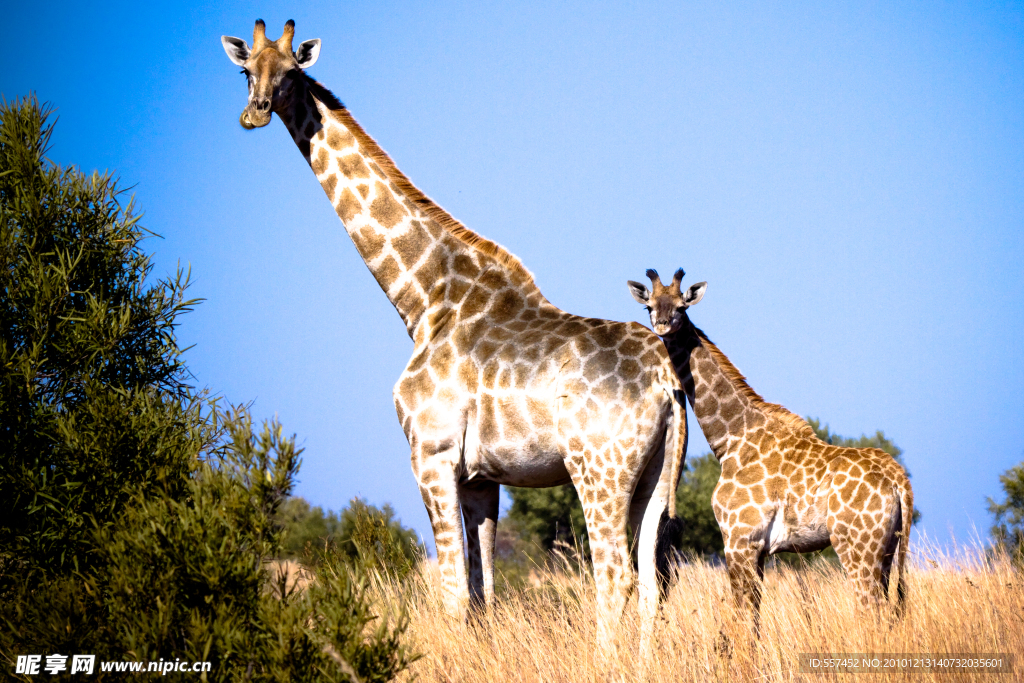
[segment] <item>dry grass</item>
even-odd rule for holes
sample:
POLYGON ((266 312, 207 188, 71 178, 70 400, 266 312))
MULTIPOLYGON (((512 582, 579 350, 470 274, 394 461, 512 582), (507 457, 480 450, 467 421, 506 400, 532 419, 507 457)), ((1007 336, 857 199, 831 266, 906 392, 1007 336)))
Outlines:
MULTIPOLYGON (((637 623, 634 599, 625 616, 615 654, 604 658, 595 652, 594 585, 587 575, 570 571, 543 571, 539 584, 503 594, 494 609, 467 625, 447 618, 442 607, 436 571, 429 563, 402 588, 382 580, 374 588, 381 599, 392 604, 404 599, 410 614, 409 644, 423 655, 406 677, 422 681, 669 681, 692 680, 751 681, 851 680, 849 675, 799 673, 799 653, 943 653, 947 654, 1024 653, 1024 577, 1002 558, 987 562, 980 552, 943 553, 917 550, 909 578, 910 598, 907 618, 892 625, 856 610, 853 596, 842 569, 825 563, 799 569, 783 567, 767 571, 760 640, 753 644, 746 626, 734 614, 725 569, 698 562, 680 566, 655 637, 657 653, 644 669, 637 660, 637 623)), ((980 673, 869 674, 867 681, 978 681, 980 673)), ((1021 662, 1015 662, 1016 673, 986 676, 983 680, 1021 680, 1021 662)))

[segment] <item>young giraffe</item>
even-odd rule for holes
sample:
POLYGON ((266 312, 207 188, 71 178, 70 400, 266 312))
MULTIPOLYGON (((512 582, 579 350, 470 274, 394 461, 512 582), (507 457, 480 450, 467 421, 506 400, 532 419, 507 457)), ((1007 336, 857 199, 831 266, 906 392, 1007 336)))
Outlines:
POLYGON ((767 403, 754 391, 728 359, 689 319, 686 310, 701 300, 708 283, 698 283, 681 292, 682 269, 678 270, 669 286, 663 286, 656 271, 647 270, 653 291, 638 282, 628 281, 632 296, 649 310, 654 331, 663 337, 702 429, 723 469, 713 497, 714 514, 723 534, 729 576, 737 606, 749 610, 757 624, 765 557, 778 552, 806 552, 834 546, 863 606, 877 605, 888 596, 889 576, 895 554, 897 571, 897 613, 901 615, 906 597, 905 563, 913 508, 912 490, 906 472, 890 455, 878 449, 839 447, 822 442, 804 420, 776 404, 767 403))
POLYGON ((674 488, 685 453, 686 427, 683 391, 662 341, 641 325, 570 316, 548 302, 518 259, 498 245, 466 229, 413 185, 331 92, 303 72, 318 59, 320 40, 305 41, 292 51, 294 23, 289 21, 280 40, 267 40, 263 21, 256 21, 252 48, 239 38, 222 37, 227 54, 248 79, 249 99, 239 121, 247 129, 268 125, 274 112, 280 117, 318 179, 364 261, 404 321, 414 344, 413 356, 393 390, 398 416, 411 447, 412 468, 433 527, 448 612, 464 618, 471 601, 489 603, 494 599, 492 559, 501 485, 536 487, 573 483, 580 494, 590 539, 597 592, 599 637, 607 644, 634 584, 627 538, 627 522, 638 535, 640 607, 648 634, 659 602, 654 555, 659 525, 668 504, 674 516, 674 488), (467 577, 463 521, 468 539, 469 568, 467 577))

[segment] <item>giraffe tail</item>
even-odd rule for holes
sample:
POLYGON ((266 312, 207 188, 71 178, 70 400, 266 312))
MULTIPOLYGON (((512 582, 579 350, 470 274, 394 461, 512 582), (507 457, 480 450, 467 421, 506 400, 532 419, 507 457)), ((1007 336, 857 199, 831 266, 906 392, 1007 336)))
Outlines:
POLYGON ((901 618, 906 611, 907 591, 907 561, 909 541, 913 519, 913 493, 908 479, 904 477, 900 487, 900 499, 902 523, 896 556, 897 586, 896 617, 901 618))
POLYGON ((685 462, 688 435, 686 418, 685 399, 681 385, 673 369, 670 376, 672 389, 669 393, 672 401, 674 432, 672 436, 672 463, 671 482, 669 494, 668 515, 670 519, 676 518, 676 494, 682 469, 685 462))

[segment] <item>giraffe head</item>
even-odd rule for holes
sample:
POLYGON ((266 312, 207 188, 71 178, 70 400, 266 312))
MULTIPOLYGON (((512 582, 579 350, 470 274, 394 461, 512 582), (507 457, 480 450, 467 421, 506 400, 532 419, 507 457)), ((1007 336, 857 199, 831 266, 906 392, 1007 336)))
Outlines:
POLYGON ((294 20, 286 22, 282 36, 275 42, 266 38, 264 20, 258 19, 255 24, 253 44, 251 48, 241 38, 222 36, 221 41, 229 59, 241 68, 248 81, 248 102, 240 117, 240 124, 247 129, 265 126, 270 122, 273 111, 282 112, 288 105, 295 89, 295 79, 317 60, 320 48, 320 39, 304 41, 293 52, 294 20))
POLYGON ((687 319, 686 309, 701 301, 708 283, 704 282, 691 285, 684 294, 680 287, 684 272, 681 268, 675 272, 672 282, 668 285, 663 285, 657 272, 650 268, 646 272, 652 283, 651 291, 644 285, 634 281, 627 281, 632 296, 650 312, 652 328, 658 336, 666 336, 679 330, 687 319))

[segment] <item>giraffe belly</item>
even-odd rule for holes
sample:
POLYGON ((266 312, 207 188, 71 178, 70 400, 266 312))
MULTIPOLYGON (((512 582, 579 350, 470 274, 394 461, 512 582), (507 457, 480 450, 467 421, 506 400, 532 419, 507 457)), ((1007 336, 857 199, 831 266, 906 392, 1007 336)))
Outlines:
POLYGON ((791 509, 778 508, 766 530, 765 535, 769 555, 781 552, 809 552, 822 549, 831 545, 828 530, 823 518, 818 520, 816 514, 811 514, 813 507, 800 514, 791 509))
POLYGON ((544 487, 560 485, 571 481, 561 453, 544 429, 534 430, 533 426, 520 432, 502 430, 498 431, 484 422, 473 421, 467 426, 463 451, 464 480, 486 480, 509 486, 530 487, 544 487))
POLYGON ((539 447, 536 443, 518 448, 497 448, 477 447, 474 453, 466 453, 465 466, 466 480, 488 480, 504 485, 522 487, 546 487, 569 483, 571 479, 560 453, 539 447))

